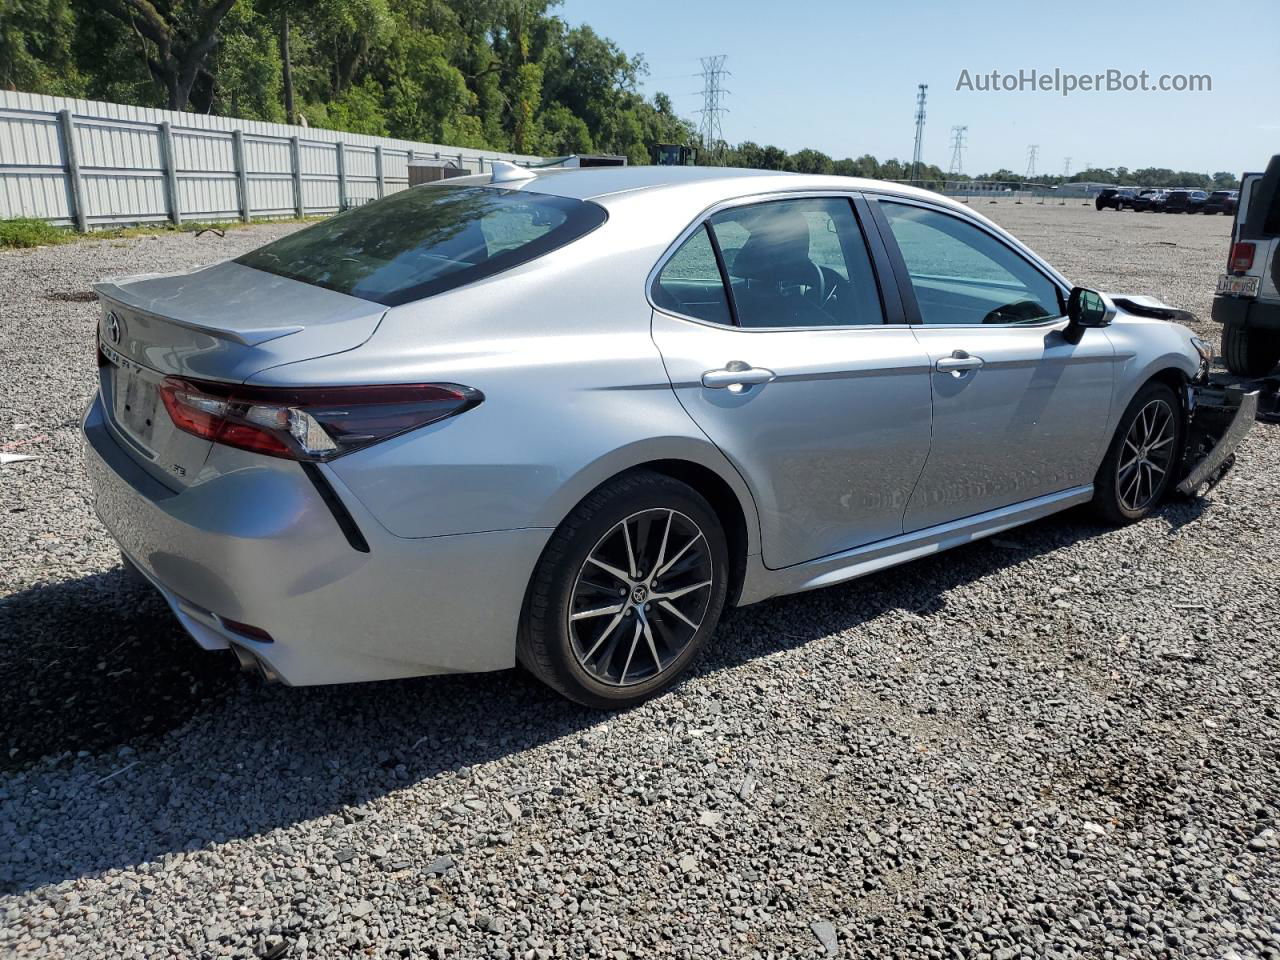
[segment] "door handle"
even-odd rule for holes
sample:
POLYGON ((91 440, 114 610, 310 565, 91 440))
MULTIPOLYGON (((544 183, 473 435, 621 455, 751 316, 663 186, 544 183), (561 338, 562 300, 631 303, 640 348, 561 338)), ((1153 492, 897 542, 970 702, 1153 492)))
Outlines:
POLYGON ((776 374, 770 369, 753 367, 742 361, 735 360, 728 363, 725 368, 705 371, 700 380, 704 387, 712 389, 729 389, 734 392, 739 392, 753 385, 768 383, 776 379, 776 374))
POLYGON ((969 355, 965 350, 955 350, 950 357, 945 357, 938 360, 935 365, 935 369, 941 373, 951 373, 953 377, 962 377, 969 371, 981 368, 984 364, 983 358, 969 355))

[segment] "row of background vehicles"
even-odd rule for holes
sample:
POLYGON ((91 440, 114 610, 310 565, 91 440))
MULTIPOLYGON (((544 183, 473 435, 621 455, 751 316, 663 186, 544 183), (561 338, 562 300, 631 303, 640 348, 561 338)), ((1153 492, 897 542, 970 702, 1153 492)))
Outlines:
POLYGON ((1095 199, 1096 210, 1113 209, 1119 211, 1127 209, 1137 212, 1193 213, 1234 215, 1238 206, 1239 190, 1221 190, 1209 192, 1187 188, 1166 189, 1162 188, 1113 187, 1103 189, 1095 199))

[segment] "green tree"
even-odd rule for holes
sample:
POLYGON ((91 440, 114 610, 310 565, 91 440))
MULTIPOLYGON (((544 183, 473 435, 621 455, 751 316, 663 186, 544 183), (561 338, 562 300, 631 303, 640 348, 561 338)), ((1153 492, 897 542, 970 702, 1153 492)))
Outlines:
POLYGON ((252 6, 242 4, 232 9, 224 23, 224 36, 213 53, 209 66, 211 81, 211 106, 215 112, 233 116, 277 122, 287 119, 281 92, 282 82, 281 52, 273 22, 252 6))
POLYGON ((220 25, 237 0, 186 0, 157 6, 148 0, 100 0, 100 8, 134 31, 142 41, 142 51, 147 67, 155 81, 165 90, 167 107, 176 110, 186 109, 197 81, 207 72, 206 61, 218 42, 220 25))
POLYGON ((17 89, 32 92, 69 96, 83 96, 85 83, 76 65, 73 48, 76 24, 76 18, 67 0, 0 0, 0 89, 17 89))
POLYGON ((827 154, 809 148, 805 148, 791 155, 786 169, 796 172, 814 174, 832 174, 834 165, 832 159, 827 154))

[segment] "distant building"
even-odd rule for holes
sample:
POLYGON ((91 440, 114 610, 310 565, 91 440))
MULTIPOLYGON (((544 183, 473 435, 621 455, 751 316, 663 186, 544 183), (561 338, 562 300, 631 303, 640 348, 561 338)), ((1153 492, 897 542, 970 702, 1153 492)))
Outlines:
POLYGON ((1056 192, 1057 196, 1089 198, 1094 197, 1103 189, 1117 185, 1097 182, 1068 182, 1059 186, 1056 192))

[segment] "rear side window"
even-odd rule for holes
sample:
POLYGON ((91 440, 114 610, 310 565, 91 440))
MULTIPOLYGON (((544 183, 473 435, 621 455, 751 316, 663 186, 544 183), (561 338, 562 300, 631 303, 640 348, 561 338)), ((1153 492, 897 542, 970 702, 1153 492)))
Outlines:
POLYGON ((879 291, 864 238, 849 201, 842 197, 768 201, 729 209, 716 214, 694 231, 664 265, 653 286, 654 304, 661 308, 709 322, 739 325, 748 328, 788 328, 883 324, 884 318, 879 291), (732 302, 726 297, 726 279, 732 302))
POLYGON ((665 264, 656 281, 653 291, 655 304, 661 308, 712 323, 731 324, 732 320, 722 280, 706 225, 704 224, 687 239, 665 264))
POLYGON ((421 299, 507 270, 557 249, 591 231, 606 220, 606 212, 596 204, 575 199, 488 187, 434 185, 411 188, 336 216, 267 245, 237 259, 239 264, 390 306, 421 299))
POLYGON ((849 201, 840 197, 772 201, 729 209, 714 215, 709 222, 722 251, 740 324, 744 327, 810 327, 882 324, 884 317, 867 247, 849 201))

